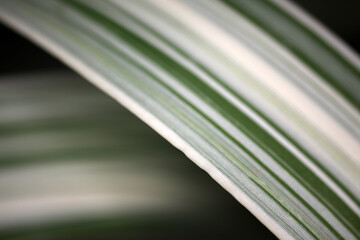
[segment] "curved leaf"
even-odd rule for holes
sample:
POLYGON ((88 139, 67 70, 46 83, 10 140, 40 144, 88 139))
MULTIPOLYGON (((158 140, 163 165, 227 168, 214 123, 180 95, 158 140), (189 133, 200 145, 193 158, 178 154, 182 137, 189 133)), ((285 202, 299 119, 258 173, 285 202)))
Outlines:
POLYGON ((7 0, 0 2, 2 20, 47 49, 126 107, 158 132, 208 173, 273 232, 278 238, 331 239, 355 239, 360 237, 360 167, 359 60, 347 47, 290 3, 276 0, 228 0, 224 1, 206 0, 148 0, 131 1, 111 0, 107 1, 83 0, 31 0, 27 1, 7 0))

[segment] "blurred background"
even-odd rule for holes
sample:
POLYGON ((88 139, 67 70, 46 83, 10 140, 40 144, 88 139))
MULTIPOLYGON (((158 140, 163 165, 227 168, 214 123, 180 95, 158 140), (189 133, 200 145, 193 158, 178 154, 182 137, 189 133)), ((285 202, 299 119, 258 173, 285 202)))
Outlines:
MULTIPOLYGON (((171 239, 188 238, 230 239, 240 235, 248 239, 274 239, 273 235, 255 218, 206 174, 177 150, 125 109, 77 75, 60 62, 36 46, 0 24, 1 44, 0 73, 0 239, 171 239)), ((359 53, 360 51, 360 1, 331 1, 309 0, 296 0, 298 4, 323 23, 359 53)))
POLYGON ((69 70, 31 71, 33 72, 4 74, 0 80, 0 239, 175 239, 230 238, 239 234, 250 238, 255 235, 272 240, 272 234, 245 209, 204 172, 155 132, 112 99, 69 70))

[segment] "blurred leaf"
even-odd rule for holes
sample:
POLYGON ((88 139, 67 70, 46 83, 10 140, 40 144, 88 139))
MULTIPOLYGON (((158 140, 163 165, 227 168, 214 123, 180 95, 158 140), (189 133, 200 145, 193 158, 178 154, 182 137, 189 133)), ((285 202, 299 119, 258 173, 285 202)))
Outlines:
POLYGON ((185 156, 174 148, 139 120, 108 97, 84 81, 73 73, 52 71, 53 72, 25 73, 0 77, 0 178, 0 239, 144 239, 166 239, 178 237, 189 239, 216 237, 230 238, 239 233, 248 238, 254 235, 269 239, 273 237, 271 233, 214 182, 209 181, 205 173, 187 161, 185 156))

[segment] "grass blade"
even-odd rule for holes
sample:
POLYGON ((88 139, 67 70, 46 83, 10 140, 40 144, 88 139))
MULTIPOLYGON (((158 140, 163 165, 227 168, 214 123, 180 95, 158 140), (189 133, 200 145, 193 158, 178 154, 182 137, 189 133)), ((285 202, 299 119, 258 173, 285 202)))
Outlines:
POLYGON ((27 1, 1 1, 0 13, 2 20, 47 49, 134 113, 206 171, 241 203, 246 207, 279 238, 330 239, 355 239, 360 237, 360 128, 359 97, 357 93, 360 88, 359 59, 322 28, 309 26, 309 19, 291 5, 278 1, 189 1, 167 1, 163 0, 141 1, 76 1, 72 0, 56 1, 31 0, 27 1))

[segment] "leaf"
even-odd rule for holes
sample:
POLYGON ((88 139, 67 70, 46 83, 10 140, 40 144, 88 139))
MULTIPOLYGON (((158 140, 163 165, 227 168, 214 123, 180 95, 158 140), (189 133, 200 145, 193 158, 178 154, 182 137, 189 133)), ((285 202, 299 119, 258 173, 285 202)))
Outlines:
POLYGON ((360 153, 359 74, 360 63, 357 56, 335 37, 291 3, 276 0, 178 1, 155 0, 124 1, 66 0, 60 1, 31 0, 27 1, 7 0, 1 2, 0 16, 3 21, 45 48, 126 107, 194 161, 250 211, 278 237, 284 239, 298 238, 309 239, 360 239, 360 153))
POLYGON ((47 71, 15 74, 0 77, 0 216, 0 239, 104 239, 167 239, 180 238, 184 239, 231 238, 240 234, 244 237, 260 236, 264 239, 275 238, 263 225, 215 182, 209 181, 207 174, 188 161, 183 154, 175 149, 160 136, 113 100, 75 74, 69 71, 47 71))

